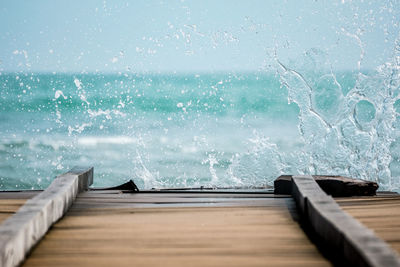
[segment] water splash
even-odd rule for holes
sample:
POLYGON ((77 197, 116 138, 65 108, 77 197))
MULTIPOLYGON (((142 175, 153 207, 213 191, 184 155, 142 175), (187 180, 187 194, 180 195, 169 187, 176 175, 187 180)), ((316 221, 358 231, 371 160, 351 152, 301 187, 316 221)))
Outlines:
POLYGON ((138 141, 138 145, 136 149, 136 157, 132 160, 133 166, 133 176, 138 183, 139 186, 142 186, 147 189, 164 187, 165 185, 160 181, 158 172, 154 172, 150 170, 148 166, 150 161, 148 157, 148 153, 145 152, 146 145, 143 138, 139 137, 137 141, 138 141))
POLYGON ((89 105, 90 107, 90 103, 88 102, 85 90, 82 87, 82 83, 79 79, 75 78, 74 81, 74 83, 78 91, 78 95, 82 101, 86 103, 88 107, 89 105))
POLYGON ((84 123, 80 125, 75 125, 74 127, 70 126, 68 126, 68 133, 70 137, 74 132, 81 134, 79 133, 82 133, 85 129, 86 128, 92 126, 92 123, 84 123))
POLYGON ((218 185, 220 182, 216 171, 214 167, 214 165, 218 164, 218 161, 215 154, 213 153, 209 153, 207 159, 202 161, 202 164, 208 164, 209 166, 209 171, 211 176, 211 180, 210 185, 214 187, 218 185))
POLYGON ((394 123, 398 117, 395 108, 395 104, 399 99, 399 84, 400 79, 399 64, 399 42, 397 39, 393 61, 378 67, 377 71, 369 73, 358 72, 354 73, 356 81, 354 87, 347 92, 343 90, 336 73, 325 67, 331 65, 326 60, 322 52, 315 50, 309 51, 301 62, 313 62, 312 69, 307 66, 288 66, 284 64, 275 56, 277 71, 282 84, 288 91, 288 101, 298 105, 300 110, 298 128, 305 145, 302 151, 298 152, 298 156, 307 160, 300 162, 287 163, 294 164, 299 173, 312 174, 337 174, 377 181, 382 189, 395 190, 399 188, 399 182, 392 176, 391 167, 394 159, 391 155, 391 149, 399 135, 394 123))
POLYGON ((280 175, 285 173, 287 166, 283 157, 284 153, 280 152, 278 146, 267 137, 266 137, 255 130, 253 132, 253 137, 248 139, 249 143, 249 150, 245 153, 236 154, 232 159, 228 172, 230 180, 234 182, 238 186, 245 186, 249 187, 254 186, 273 186, 273 180, 280 175))

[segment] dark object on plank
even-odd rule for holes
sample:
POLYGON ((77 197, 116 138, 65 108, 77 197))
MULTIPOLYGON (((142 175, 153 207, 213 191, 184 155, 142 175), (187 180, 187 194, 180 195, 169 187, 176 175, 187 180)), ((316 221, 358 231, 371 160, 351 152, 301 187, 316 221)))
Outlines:
POLYGON ((129 181, 123 184, 117 186, 104 188, 91 188, 90 190, 96 191, 97 190, 121 190, 126 191, 139 192, 139 190, 137 186, 136 185, 133 180, 129 180, 129 181))
MULTIPOLYGON (((317 175, 313 175, 314 180, 316 181, 321 188, 323 190, 328 194, 334 197, 364 196, 371 196, 375 195, 378 188, 378 184, 374 182, 340 176, 317 175)), ((292 175, 283 175, 274 180, 274 194, 292 194, 292 175)))

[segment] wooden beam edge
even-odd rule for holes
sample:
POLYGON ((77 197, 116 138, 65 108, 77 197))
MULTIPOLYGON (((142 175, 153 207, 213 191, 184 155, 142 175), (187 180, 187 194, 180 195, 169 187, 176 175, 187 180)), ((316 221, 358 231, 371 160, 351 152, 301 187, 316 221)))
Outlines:
POLYGON ((89 186, 93 183, 93 167, 74 167, 72 170, 59 176, 52 182, 48 188, 25 203, 15 214, 4 221, 0 226, 0 266, 7 267, 18 266, 25 258, 34 245, 36 245, 46 233, 50 227, 64 215, 72 204, 78 193, 87 190, 89 186))
POLYGON ((397 252, 392 249, 387 243, 375 235, 373 231, 364 226, 360 222, 344 211, 340 207, 332 197, 327 195, 319 186, 312 176, 292 176, 292 193, 301 214, 310 225, 313 230, 329 248, 337 250, 349 263, 355 266, 369 266, 373 267, 384 266, 400 266, 400 258, 397 252))

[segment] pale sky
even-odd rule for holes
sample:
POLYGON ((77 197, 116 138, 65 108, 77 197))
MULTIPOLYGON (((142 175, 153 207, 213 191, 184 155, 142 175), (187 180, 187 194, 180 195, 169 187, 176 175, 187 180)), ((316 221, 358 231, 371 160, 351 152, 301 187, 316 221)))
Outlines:
POLYGON ((127 71, 142 72, 251 71, 265 69, 275 52, 282 62, 295 61, 310 49, 316 49, 324 53, 334 69, 355 69, 362 55, 361 68, 372 69, 389 60, 393 55, 395 39, 399 37, 400 5, 399 1, 307 1, 159 1, 54 1, 2 0, 0 4, 0 71, 59 72, 123 72, 127 71))

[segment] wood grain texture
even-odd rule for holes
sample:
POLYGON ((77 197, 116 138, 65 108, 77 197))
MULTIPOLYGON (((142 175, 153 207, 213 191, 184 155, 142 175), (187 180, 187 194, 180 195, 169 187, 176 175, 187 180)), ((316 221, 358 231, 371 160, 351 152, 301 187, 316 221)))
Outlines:
POLYGON ((12 192, 4 191, 0 191, 0 224, 6 219, 16 213, 21 206, 29 199, 35 196, 41 192, 42 191, 37 191, 31 190, 33 191, 18 191, 12 192))
MULTIPOLYGON (((376 182, 368 181, 341 176, 323 175, 312 175, 312 176, 322 190, 327 194, 336 197, 364 196, 374 196, 379 186, 376 182)), ((274 180, 274 194, 292 194, 292 175, 282 175, 274 180)))
POLYGON ((58 176, 47 189, 28 200, 24 204, 16 213, 6 219, 0 226, 0 266, 7 267, 16 266, 20 264, 30 250, 44 235, 51 226, 55 222, 63 216, 74 200, 78 193, 88 188, 93 179, 93 168, 84 169, 80 168, 75 168, 69 172, 58 176))
POLYGON ((296 221, 297 214, 294 202, 291 198, 264 198, 231 194, 230 196, 211 195, 157 194, 137 194, 99 193, 87 192, 80 195, 65 217, 57 223, 53 227, 33 251, 23 266, 331 266, 329 262, 321 256, 317 249, 309 240, 296 221))
POLYGON ((341 207, 347 212, 376 233, 376 235, 385 240, 394 249, 400 254, 400 195, 395 194, 391 195, 388 194, 384 195, 379 195, 375 197, 364 197, 342 198, 336 200, 341 207))
POLYGON ((390 246, 366 227, 347 213, 343 211, 332 197, 326 195, 318 185, 312 176, 292 176, 293 186, 293 196, 302 214, 310 224, 313 231, 329 246, 334 250, 340 251, 340 254, 344 256, 348 262, 355 266, 371 266, 376 267, 387 266, 389 267, 400 266, 400 258, 397 252, 393 250, 390 246))
POLYGON ((13 198, 15 199, 0 199, 0 223, 1 223, 6 219, 14 214, 26 201, 26 199, 17 199, 13 198))

